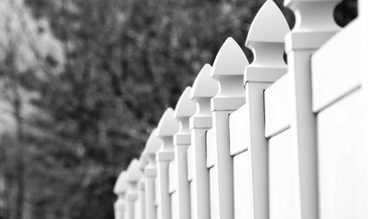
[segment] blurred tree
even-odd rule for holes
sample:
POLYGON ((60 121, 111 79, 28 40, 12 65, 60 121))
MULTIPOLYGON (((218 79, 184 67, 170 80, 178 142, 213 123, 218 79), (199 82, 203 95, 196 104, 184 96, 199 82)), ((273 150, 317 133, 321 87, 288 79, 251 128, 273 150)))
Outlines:
POLYGON ((25 141, 25 137, 32 131, 31 127, 26 124, 25 120, 29 118, 35 111, 30 102, 34 98, 38 96, 37 92, 34 88, 35 82, 45 79, 46 74, 54 73, 58 70, 48 66, 47 59, 52 59, 56 60, 62 56, 62 52, 56 50, 58 45, 57 40, 52 37, 50 29, 45 29, 45 22, 33 19, 29 9, 19 0, 14 1, 1 1, 0 5, 1 17, 0 28, 2 33, 0 41, 0 47, 2 50, 0 57, 0 76, 1 80, 0 87, 0 104, 2 125, 0 129, 3 136, 2 144, 4 155, 1 160, 2 163, 0 173, 4 174, 0 178, 5 180, 4 186, 6 191, 5 196, 4 214, 11 219, 22 219, 25 211, 26 197, 26 182, 25 178, 26 170, 25 161, 28 149, 26 147, 29 142, 25 141))

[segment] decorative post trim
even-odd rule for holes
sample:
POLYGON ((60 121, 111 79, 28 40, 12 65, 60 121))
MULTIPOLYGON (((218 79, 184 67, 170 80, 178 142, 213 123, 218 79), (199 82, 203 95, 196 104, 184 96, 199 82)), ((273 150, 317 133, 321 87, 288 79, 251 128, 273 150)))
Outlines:
POLYGON ((128 184, 128 188, 126 196, 127 206, 128 215, 128 219, 137 219, 137 213, 139 212, 135 212, 135 206, 138 199, 138 182, 141 176, 140 165, 139 167, 139 162, 137 159, 133 159, 130 163, 128 167, 127 173, 127 177, 126 179, 128 184))
POLYGON ((287 67, 283 59, 284 45, 284 37, 290 31, 287 22, 279 8, 272 0, 266 1, 257 14, 251 25, 246 42, 246 46, 252 50, 254 55, 254 61, 246 67, 244 77, 244 83, 246 96, 247 118, 249 122, 247 132, 249 147, 250 168, 251 178, 251 218, 256 219, 269 219, 269 188, 268 184, 269 180, 268 175, 268 142, 265 136, 265 123, 264 90, 283 75, 287 72, 287 67))
POLYGON ((234 218, 233 182, 233 167, 232 158, 230 154, 229 117, 230 113, 237 109, 245 103, 243 86, 242 81, 244 69, 248 64, 248 60, 240 47, 232 38, 228 38, 221 47, 215 59, 211 73, 213 78, 218 81, 219 89, 216 95, 211 100, 211 107, 213 122, 213 136, 208 136, 213 138, 214 142, 214 149, 209 145, 208 151, 212 150, 211 154, 214 154, 214 165, 210 170, 210 180, 214 180, 212 184, 214 188, 211 188, 213 197, 211 197, 213 203, 218 204, 218 209, 213 209, 213 217, 221 219, 227 219, 234 218))
POLYGON ((210 99, 217 93, 218 87, 216 82, 211 77, 211 65, 207 64, 202 67, 202 68, 195 80, 193 84, 193 88, 191 92, 190 98, 196 103, 197 107, 195 114, 189 119, 189 123, 191 135, 191 145, 188 150, 188 164, 194 165, 189 170, 189 176, 192 205, 192 219, 210 219, 210 207, 209 174, 206 164, 206 133, 212 126, 212 119, 210 109, 210 99))
POLYGON ((156 197, 159 194, 156 194, 156 181, 157 172, 156 159, 156 153, 160 147, 161 145, 161 140, 158 138, 157 133, 157 129, 154 129, 151 133, 146 143, 146 144, 145 148, 143 152, 143 156, 146 156, 148 160, 149 164, 145 167, 144 172, 145 177, 146 199, 145 197, 146 203, 145 205, 146 209, 146 215, 147 219, 156 219, 157 212, 156 211, 155 203, 156 197))
POLYGON ((114 203, 115 219, 125 219, 126 206, 125 199, 126 192, 128 188, 127 181, 127 175, 126 171, 122 171, 119 175, 117 179, 116 183, 113 190, 114 192, 118 197, 117 201, 114 203))
POLYGON ((171 214, 172 210, 171 205, 169 190, 169 166, 170 162, 174 160, 175 156, 174 152, 173 139, 174 134, 178 131, 179 125, 174 116, 174 112, 172 108, 168 108, 165 112, 161 118, 157 129, 158 131, 158 136, 162 141, 162 146, 157 153, 157 159, 159 166, 158 172, 159 184, 159 190, 160 192, 159 197, 160 203, 159 208, 161 215, 161 219, 171 219, 171 214))
POLYGON ((138 182, 138 197, 139 203, 140 219, 146 219, 146 206, 145 208, 146 202, 146 188, 145 181, 146 181, 144 172, 146 167, 149 163, 148 158, 142 153, 141 157, 139 161, 140 169, 141 173, 143 173, 139 181, 138 182))
POLYGON ((125 219, 125 211, 126 209, 124 199, 118 199, 114 204, 114 215, 115 219, 125 219))
POLYGON ((182 219, 191 219, 190 198, 190 190, 188 178, 188 161, 187 150, 191 143, 191 135, 189 129, 189 117, 195 113, 196 106, 194 102, 190 99, 191 88, 187 87, 183 92, 181 96, 178 101, 177 105, 175 109, 175 116, 180 124, 180 128, 178 133, 174 137, 175 153, 177 168, 176 170, 177 174, 177 179, 178 204, 179 214, 177 218, 182 219))

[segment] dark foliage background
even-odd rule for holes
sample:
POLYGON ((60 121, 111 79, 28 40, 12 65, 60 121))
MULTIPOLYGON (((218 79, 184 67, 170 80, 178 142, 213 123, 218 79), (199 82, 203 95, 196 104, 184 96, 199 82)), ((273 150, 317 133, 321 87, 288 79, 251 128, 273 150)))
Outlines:
MULTIPOLYGON (((4 171, 7 178, 21 177, 24 181, 23 216, 12 218, 84 219, 113 218, 113 203, 115 199, 112 189, 119 171, 125 168, 131 159, 139 156, 149 134, 155 126, 166 107, 175 105, 178 97, 185 86, 191 85, 196 75, 205 63, 211 63, 222 43, 230 36, 242 45, 245 41, 248 29, 263 0, 130 0, 25 0, 36 18, 49 20, 53 34, 62 42, 65 55, 65 61, 59 74, 52 74, 45 80, 28 79, 20 84, 38 92, 40 97, 33 100, 32 104, 38 108, 41 113, 31 118, 27 123, 37 133, 26 130, 20 141, 14 141, 10 136, 3 136, 2 145, 22 144, 24 148, 24 176, 12 173, 20 170, 9 164, 4 171)), ((335 17, 339 25, 345 25, 356 16, 356 0, 345 1, 336 8, 335 17)), ((51 58, 42 59, 45 70, 59 64, 51 58)), ((294 21, 290 11, 283 9, 291 27, 294 21)), ((248 58, 252 60, 252 54, 244 48, 248 58)), ((4 214, 10 215, 9 211, 5 206, 4 214)), ((282 8, 282 1, 277 0, 278 5, 282 8)))

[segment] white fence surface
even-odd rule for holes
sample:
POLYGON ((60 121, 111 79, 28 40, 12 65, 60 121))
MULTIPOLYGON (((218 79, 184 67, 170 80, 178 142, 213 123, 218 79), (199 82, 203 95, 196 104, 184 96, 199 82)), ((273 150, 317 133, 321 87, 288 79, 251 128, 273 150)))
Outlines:
POLYGON ((113 190, 118 197, 115 206, 115 219, 313 219, 368 219, 368 140, 367 128, 368 120, 368 0, 359 0, 359 16, 342 30, 334 23, 333 10, 340 0, 288 0, 284 2, 296 15, 296 26, 291 30, 277 5, 271 0, 267 0, 259 11, 251 26, 245 45, 253 51, 255 59, 250 64, 241 48, 232 38, 228 38, 220 49, 212 66, 206 63, 191 86, 187 87, 180 98, 175 109, 168 108, 164 113, 157 127, 151 134, 139 160, 133 160, 126 171, 122 171, 113 190), (287 65, 283 58, 284 51, 287 55, 287 65))

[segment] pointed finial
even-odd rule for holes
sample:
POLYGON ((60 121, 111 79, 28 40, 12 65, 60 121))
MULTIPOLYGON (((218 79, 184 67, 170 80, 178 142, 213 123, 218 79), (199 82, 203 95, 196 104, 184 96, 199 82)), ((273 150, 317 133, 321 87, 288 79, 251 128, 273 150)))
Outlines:
POLYGON ((151 133, 146 143, 145 148, 143 152, 143 154, 149 155, 153 154, 154 155, 160 147, 162 143, 160 139, 159 139, 157 135, 158 133, 157 129, 154 129, 151 133))
POLYGON ((141 170, 143 172, 145 168, 149 163, 149 161, 147 157, 145 157, 142 153, 142 155, 139 160, 140 171, 141 170))
POLYGON ((244 104, 244 90, 242 81, 244 70, 249 63, 244 53, 240 47, 235 41, 234 39, 229 37, 224 43, 220 49, 215 59, 212 70, 212 77, 217 80, 219 85, 219 89, 215 97, 211 101, 211 110, 234 110, 238 108, 244 104))
POLYGON ((157 154, 157 160, 160 162, 171 162, 174 158, 173 138, 174 136, 177 132, 179 128, 179 124, 177 120, 176 120, 174 116, 174 112, 172 108, 168 108, 163 115, 160 120, 158 126, 158 135, 161 140, 162 140, 162 146, 159 150, 157 154))
POLYGON ((174 111, 172 108, 168 108, 164 113, 159 122, 158 127, 158 135, 159 137, 163 137, 172 136, 178 131, 179 125, 177 121, 174 116, 174 111))
POLYGON ((218 90, 218 84, 211 76, 212 66, 206 63, 202 68, 195 80, 192 87, 193 87, 191 91, 190 98, 195 102, 197 106, 195 114, 190 118, 190 128, 211 128, 212 124, 210 105, 210 99, 214 97, 218 90))
POLYGON ((174 144, 177 145, 189 145, 190 143, 189 121, 189 118, 194 114, 196 109, 196 105, 195 102, 190 99, 191 89, 190 87, 186 87, 186 88, 179 99, 177 105, 175 109, 175 116, 179 122, 180 126, 180 128, 178 132, 174 137, 174 144))
POLYGON ((232 37, 228 37, 223 44, 217 54, 213 64, 212 73, 212 77, 217 78, 220 76, 235 76, 242 75, 243 71, 245 67, 248 63, 248 61, 244 53, 241 48, 238 44, 232 37))
POLYGON ((127 182, 131 183, 135 183, 136 182, 140 179, 141 175, 140 167, 139 162, 137 159, 133 159, 130 163, 127 170, 127 182))
POLYGON ((209 64, 205 64, 200 71, 197 76, 192 86, 193 87, 191 93, 190 97, 193 99, 202 98, 212 98, 216 94, 218 90, 218 86, 216 82, 211 76, 212 66, 209 64))
POLYGON ((116 181, 113 191, 116 195, 121 195, 125 193, 128 187, 127 180, 127 175, 126 171, 121 171, 116 181))
POLYGON ((195 112, 196 108, 195 104, 190 98, 191 91, 191 87, 186 87, 179 99, 176 106, 175 111, 175 117, 178 118, 185 117, 183 118, 192 116, 195 112))
POLYGON ((267 0, 258 12, 253 21, 249 30, 246 42, 247 46, 253 42, 269 42, 273 43, 277 42, 284 43, 284 39, 286 34, 290 31, 288 24, 284 16, 279 8, 273 0, 267 0))
POLYGON ((244 76, 244 85, 248 82, 273 82, 286 73, 286 65, 283 57, 284 51, 284 39, 287 33, 290 32, 287 22, 281 11, 273 0, 267 0, 257 14, 251 25, 246 42, 246 46, 252 50, 254 57, 253 62, 247 66, 244 76))
POLYGON ((143 171, 146 177, 155 177, 156 175, 156 153, 159 149, 161 147, 162 143, 161 139, 157 136, 158 133, 157 129, 154 129, 151 133, 146 143, 145 148, 142 154, 142 156, 146 157, 149 163, 145 168, 144 171, 143 171))

